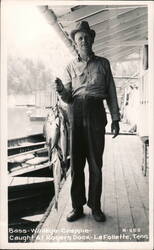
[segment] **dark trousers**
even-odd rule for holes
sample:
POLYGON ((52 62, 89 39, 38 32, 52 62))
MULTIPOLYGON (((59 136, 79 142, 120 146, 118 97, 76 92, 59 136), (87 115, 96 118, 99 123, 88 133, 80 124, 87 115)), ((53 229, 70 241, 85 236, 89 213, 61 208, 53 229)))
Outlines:
POLYGON ((92 209, 97 209, 101 207, 100 201, 102 190, 102 157, 104 148, 105 138, 105 127, 107 122, 106 115, 102 100, 98 100, 87 98, 76 98, 73 103, 71 107, 71 170, 72 182, 71 189, 72 207, 77 208, 82 206, 86 203, 85 184, 85 179, 84 170, 85 164, 87 159, 89 167, 89 185, 88 200, 87 205, 92 209))

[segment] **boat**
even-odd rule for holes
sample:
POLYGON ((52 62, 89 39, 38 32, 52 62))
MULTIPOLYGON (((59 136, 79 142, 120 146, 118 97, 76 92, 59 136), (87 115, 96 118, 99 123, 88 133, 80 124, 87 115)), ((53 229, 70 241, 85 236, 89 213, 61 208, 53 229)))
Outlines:
POLYGON ((8 141, 8 172, 9 176, 15 177, 16 176, 37 176, 48 177, 52 176, 52 174, 49 168, 48 159, 48 155, 47 148, 45 140, 43 136, 43 134, 35 134, 37 135, 26 136, 28 137, 16 138, 8 141))
POLYGON ((15 221, 20 218, 25 216, 29 216, 34 214, 45 210, 51 201, 54 195, 54 190, 53 179, 52 177, 48 178, 32 177, 11 177, 11 176, 7 179, 9 180, 8 191, 8 216, 10 223, 8 224, 14 223, 16 223, 12 221, 15 221))
POLYGON ((17 154, 33 150, 43 148, 45 145, 45 139, 43 135, 43 133, 39 133, 41 134, 35 134, 23 137, 11 139, 8 140, 8 156, 17 154))
MULTIPOLYGON (((27 218, 39 215, 43 216, 43 215, 51 202, 54 196, 54 184, 53 173, 49 162, 47 146, 43 140, 43 134, 39 134, 22 138, 17 138, 9 141, 8 145, 10 146, 7 151, 11 153, 8 156, 8 216, 9 227, 14 228, 20 228, 21 225, 27 228, 32 228, 32 221, 27 218), (25 150, 25 152, 21 152, 21 148, 25 150), (20 150, 17 153, 17 147, 20 150)), ((39 221, 33 224, 34 229, 39 222, 39 221)))
POLYGON ((8 141, 8 219, 9 227, 14 228, 19 228, 22 224, 25 228, 29 228, 31 226, 36 227, 38 222, 34 223, 30 220, 24 219, 22 218, 29 216, 34 216, 37 214, 43 214, 46 210, 54 195, 54 190, 53 177, 52 171, 49 167, 48 159, 48 155, 46 143, 44 139, 43 134, 36 134, 25 137, 12 139, 8 141))

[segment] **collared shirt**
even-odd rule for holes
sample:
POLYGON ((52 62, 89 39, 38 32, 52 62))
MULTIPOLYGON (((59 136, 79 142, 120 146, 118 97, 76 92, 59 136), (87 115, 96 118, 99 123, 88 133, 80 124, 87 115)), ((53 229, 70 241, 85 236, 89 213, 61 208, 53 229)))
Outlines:
POLYGON ((65 102, 71 102, 74 98, 79 97, 85 97, 85 96, 102 99, 106 99, 109 109, 111 114, 112 120, 120 120, 120 116, 115 85, 112 74, 109 61, 105 58, 96 56, 92 54, 87 62, 83 60, 83 59, 79 57, 75 59, 67 66, 65 70, 65 74, 64 79, 65 77, 64 90, 60 94, 62 98, 65 102))

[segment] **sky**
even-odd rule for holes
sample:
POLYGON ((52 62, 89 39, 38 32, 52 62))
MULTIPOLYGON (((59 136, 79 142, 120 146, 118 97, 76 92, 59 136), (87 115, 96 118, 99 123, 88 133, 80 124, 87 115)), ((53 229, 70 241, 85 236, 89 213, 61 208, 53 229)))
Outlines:
POLYGON ((8 54, 22 57, 26 57, 30 58, 34 60, 43 60, 45 63, 47 65, 53 69, 55 75, 61 75, 66 65, 72 57, 70 53, 66 47, 60 39, 58 35, 54 30, 52 26, 48 24, 43 15, 39 11, 36 6, 28 4, 23 4, 18 3, 14 4, 8 3, 7 6, 5 16, 5 22, 7 42, 8 54))

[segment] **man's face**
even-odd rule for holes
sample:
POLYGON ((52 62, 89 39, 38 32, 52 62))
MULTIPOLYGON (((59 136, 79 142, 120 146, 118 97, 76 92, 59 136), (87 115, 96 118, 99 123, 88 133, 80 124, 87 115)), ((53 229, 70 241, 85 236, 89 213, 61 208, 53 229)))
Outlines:
POLYGON ((91 52, 92 48, 93 41, 89 33, 81 31, 80 31, 76 33, 74 38, 74 42, 77 50, 78 50, 79 54, 81 52, 87 53, 91 52))

